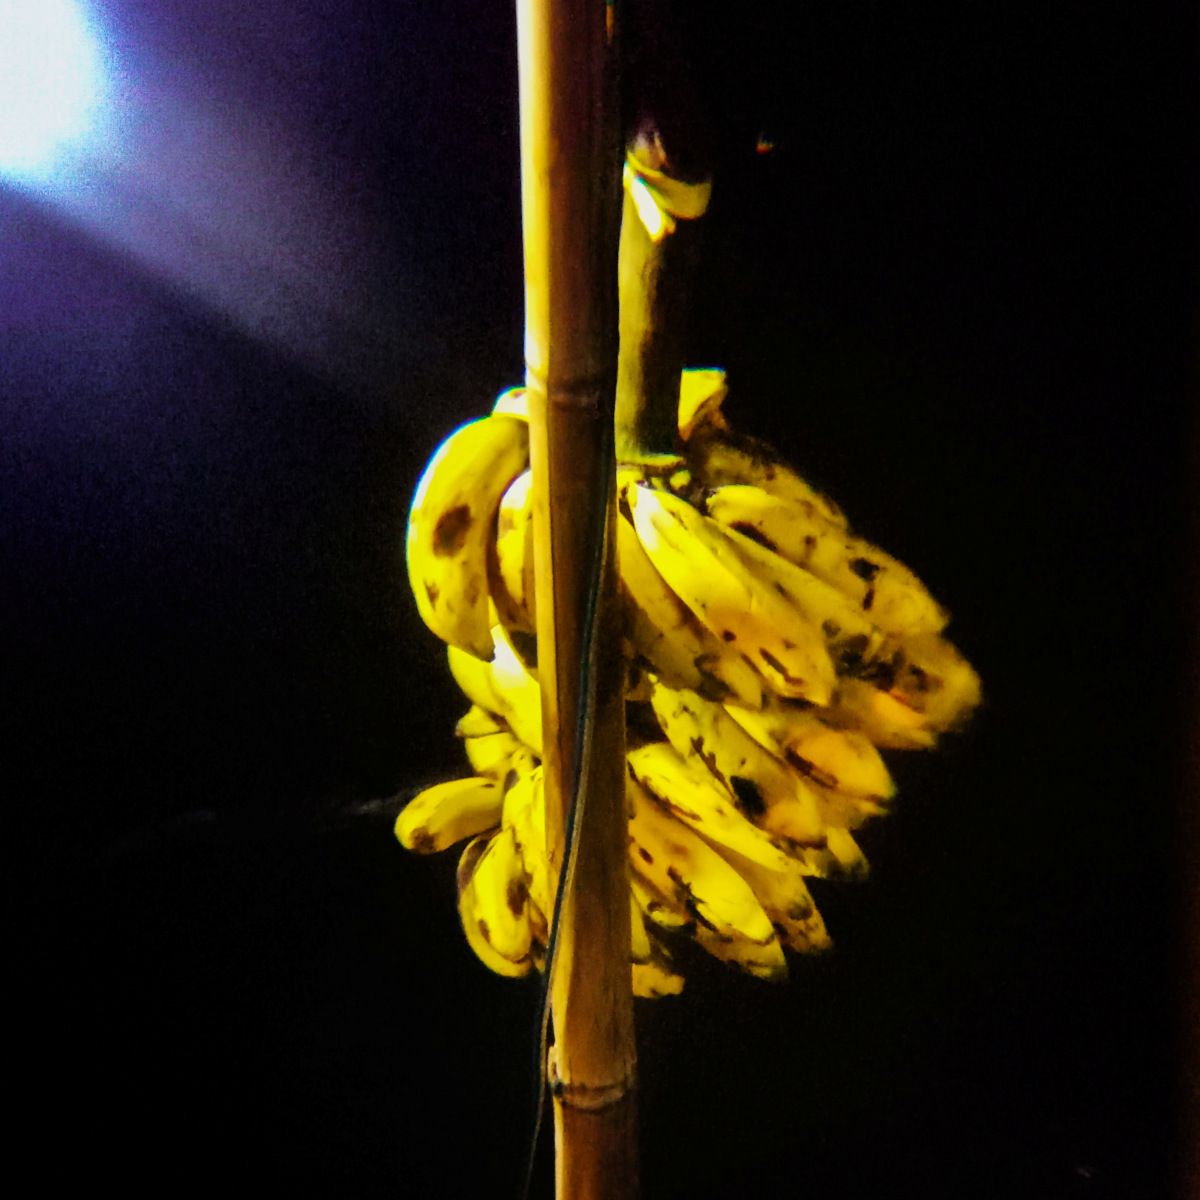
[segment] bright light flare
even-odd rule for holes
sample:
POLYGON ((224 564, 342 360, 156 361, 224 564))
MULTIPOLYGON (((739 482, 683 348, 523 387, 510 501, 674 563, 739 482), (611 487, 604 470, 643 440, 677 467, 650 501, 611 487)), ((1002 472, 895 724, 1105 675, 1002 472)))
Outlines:
POLYGON ((99 44, 82 5, 71 0, 0 0, 0 173, 20 179, 40 176, 50 170, 63 152, 71 148, 88 135, 103 89, 103 62, 99 44))

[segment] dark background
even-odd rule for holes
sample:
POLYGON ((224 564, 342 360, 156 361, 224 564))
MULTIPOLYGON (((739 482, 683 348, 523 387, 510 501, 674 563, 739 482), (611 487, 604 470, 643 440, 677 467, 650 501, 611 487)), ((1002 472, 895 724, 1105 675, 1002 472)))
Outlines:
MULTIPOLYGON (((778 9, 688 3, 683 34, 718 166, 691 336, 692 362, 728 368, 735 425, 769 439, 839 501, 858 529, 912 565, 956 616, 949 632, 983 675, 986 702, 969 731, 930 756, 891 756, 901 793, 895 816, 864 833, 872 881, 817 892, 837 949, 773 988, 696 960, 682 997, 638 1005, 643 1177, 646 1196, 1165 1197, 1172 1153, 1175 760, 1186 730, 1180 708, 1189 285, 1193 279, 1194 15, 1129 4, 962 5, 829 0, 778 9)), ((520 378, 522 305, 514 14, 506 2, 126 3, 105 10, 127 52, 176 66, 222 97, 268 96, 288 112, 317 172, 374 221, 369 257, 398 265, 384 305, 404 314, 403 361, 361 362, 355 383, 307 369, 25 196, 0 190, 0 556, 9 909, 7 1089, 22 1108, 13 1143, 49 1182, 111 1181, 129 1195, 272 1188, 313 1196, 515 1195, 530 1127, 535 985, 493 978, 475 961, 456 926, 452 853, 429 861, 402 852, 389 831, 396 800, 462 765, 451 727, 465 707, 410 599, 401 555, 405 512, 419 470, 442 436, 520 378)))

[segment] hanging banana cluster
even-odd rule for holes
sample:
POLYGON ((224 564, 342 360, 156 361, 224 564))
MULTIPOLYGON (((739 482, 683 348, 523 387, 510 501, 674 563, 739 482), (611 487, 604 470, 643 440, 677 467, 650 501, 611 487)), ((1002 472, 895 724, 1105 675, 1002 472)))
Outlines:
MULTIPOLYGON (((886 809, 895 789, 878 749, 925 748, 965 720, 980 698, 978 675, 942 635, 948 616, 908 568, 851 533, 842 513, 762 444, 734 434, 723 420, 724 372, 684 371, 678 420, 687 458, 671 475, 619 469, 617 540, 627 668, 627 789, 634 994, 653 997, 681 990, 669 948, 674 937, 688 935, 714 956, 765 979, 786 974, 783 948, 808 953, 831 945, 805 878, 856 877, 868 870, 853 830, 886 809)), ((474 775, 427 789, 400 813, 395 830, 404 847, 429 854, 467 840, 458 871, 460 914, 469 943, 486 966, 515 977, 544 965, 552 898, 545 846, 528 436, 522 391, 503 392, 490 416, 460 427, 437 451, 417 485, 407 535, 407 568, 422 618, 448 645, 450 670, 472 706, 456 727, 474 775)))

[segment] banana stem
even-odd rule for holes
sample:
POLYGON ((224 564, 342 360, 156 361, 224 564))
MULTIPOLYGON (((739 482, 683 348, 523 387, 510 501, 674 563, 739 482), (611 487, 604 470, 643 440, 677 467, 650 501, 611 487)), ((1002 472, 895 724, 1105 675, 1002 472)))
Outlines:
POLYGON ((687 183, 671 177, 664 169, 666 165, 660 142, 653 134, 643 134, 629 150, 625 173, 625 193, 619 252, 620 341, 615 422, 617 461, 669 468, 681 452, 677 420, 681 372, 685 364, 688 298, 700 249, 698 218, 705 210, 711 189, 708 183, 687 183))
POLYGON ((576 870, 564 898, 551 988, 554 1034, 557 1189, 560 1200, 611 1200, 638 1195, 633 1093, 635 1062, 630 965, 629 894, 624 796, 624 706, 616 598, 614 461, 611 441, 616 369, 616 234, 620 194, 618 117, 613 9, 593 0, 518 0, 523 219, 526 304, 525 357, 530 421, 539 677, 542 685, 547 851, 553 877, 561 871, 577 770, 577 739, 584 678, 591 684, 591 753, 584 758, 580 789, 587 799, 576 827, 576 870), (599 563, 599 627, 588 674, 580 670, 589 647, 588 604, 599 563))

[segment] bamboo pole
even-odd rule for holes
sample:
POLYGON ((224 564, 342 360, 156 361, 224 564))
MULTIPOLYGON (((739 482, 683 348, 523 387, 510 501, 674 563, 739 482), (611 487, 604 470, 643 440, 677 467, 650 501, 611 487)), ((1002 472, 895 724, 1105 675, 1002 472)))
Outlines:
POLYGON ((542 687, 547 848, 553 879, 560 873, 577 769, 585 802, 577 828, 576 871, 564 896, 552 981, 557 1194, 561 1200, 610 1200, 637 1196, 635 1054, 630 973, 630 925, 624 782, 624 702, 615 599, 613 452, 611 439, 617 353, 616 238, 620 191, 614 12, 600 0, 518 0, 522 189, 526 306, 525 357, 531 440, 539 675, 542 687), (599 628, 587 678, 592 688, 591 753, 581 763, 577 748, 583 658, 588 654, 588 596, 601 558, 599 628))

